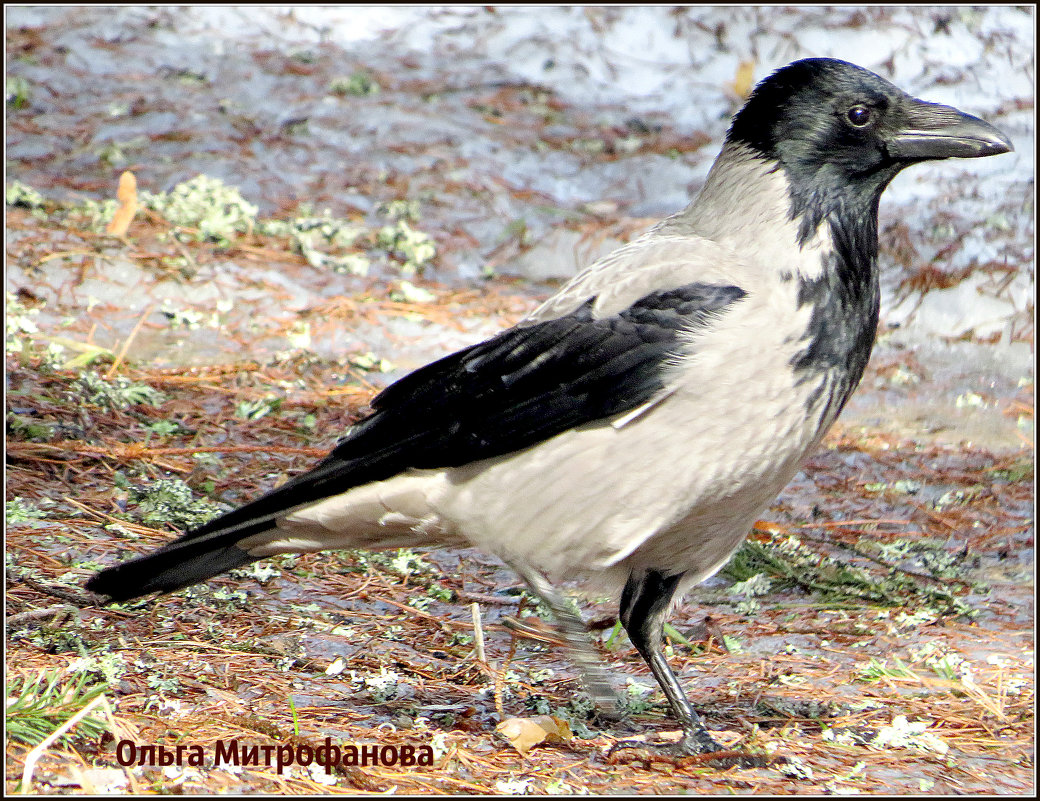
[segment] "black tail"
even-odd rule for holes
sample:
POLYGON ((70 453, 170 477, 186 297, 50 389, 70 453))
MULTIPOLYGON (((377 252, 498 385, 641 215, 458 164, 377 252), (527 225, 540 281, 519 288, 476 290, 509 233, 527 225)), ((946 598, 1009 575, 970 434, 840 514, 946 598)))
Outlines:
POLYGON ((228 570, 248 564, 257 558, 233 544, 227 544, 226 540, 229 536, 238 541, 242 535, 236 532, 213 540, 180 540, 152 553, 101 571, 89 579, 85 587, 92 592, 108 596, 111 601, 124 601, 154 592, 171 592, 208 579, 228 570))
POLYGON ((320 499, 352 485, 351 471, 355 464, 330 457, 311 470, 292 479, 279 488, 239 508, 226 513, 186 533, 180 538, 156 551, 101 571, 87 581, 86 589, 107 596, 113 601, 123 601, 154 592, 171 592, 206 580, 226 571, 258 560, 237 544, 244 539, 274 529, 278 518, 299 507, 320 499))

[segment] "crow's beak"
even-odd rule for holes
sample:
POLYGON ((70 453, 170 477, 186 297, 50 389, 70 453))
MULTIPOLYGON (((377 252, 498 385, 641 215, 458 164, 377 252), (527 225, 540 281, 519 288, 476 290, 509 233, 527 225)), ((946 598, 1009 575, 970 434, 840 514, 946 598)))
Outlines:
POLYGON ((948 106, 910 99, 906 111, 906 126, 888 138, 887 149, 892 158, 911 161, 952 158, 971 158, 1001 154, 1014 150, 1010 140, 996 128, 983 120, 948 106))

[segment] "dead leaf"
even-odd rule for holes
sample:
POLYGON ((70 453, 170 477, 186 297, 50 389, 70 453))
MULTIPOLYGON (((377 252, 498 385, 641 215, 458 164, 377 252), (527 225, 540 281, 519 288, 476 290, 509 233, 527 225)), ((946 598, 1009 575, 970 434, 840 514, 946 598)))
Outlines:
POLYGON ((129 228, 138 207, 136 187, 136 179, 133 173, 126 170, 120 177, 117 193, 117 198, 120 204, 112 219, 106 228, 106 233, 116 236, 124 236, 129 228))
POLYGON ((496 727, 496 732, 505 738, 520 754, 526 754, 535 746, 545 742, 562 742, 569 741, 573 736, 566 721, 554 716, 540 715, 528 718, 509 718, 505 720, 496 727))
POLYGON ((739 99, 743 100, 748 98, 752 90, 753 86, 754 71, 755 61, 746 60, 741 62, 738 66, 735 77, 731 87, 739 99))

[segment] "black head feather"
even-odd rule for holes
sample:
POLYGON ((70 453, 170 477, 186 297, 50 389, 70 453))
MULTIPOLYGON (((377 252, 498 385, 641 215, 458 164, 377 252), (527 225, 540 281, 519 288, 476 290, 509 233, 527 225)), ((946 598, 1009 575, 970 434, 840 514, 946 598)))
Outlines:
POLYGON ((848 220, 875 214, 881 193, 900 170, 919 161, 957 157, 977 157, 1007 152, 1013 148, 1006 137, 984 121, 949 107, 920 101, 873 72, 844 61, 827 58, 811 58, 790 63, 762 81, 733 120, 726 141, 746 146, 779 164, 791 184, 792 216, 801 218, 803 239, 809 236, 824 217, 838 215, 848 220))
POLYGON ((908 162, 890 157, 886 140, 907 123, 904 108, 917 101, 876 74, 855 65, 834 59, 815 58, 798 61, 778 70, 761 82, 733 121, 727 139, 753 148, 766 158, 777 161, 789 179, 794 202, 793 215, 802 217, 808 235, 827 213, 842 207, 859 214, 870 214, 887 184, 908 162))

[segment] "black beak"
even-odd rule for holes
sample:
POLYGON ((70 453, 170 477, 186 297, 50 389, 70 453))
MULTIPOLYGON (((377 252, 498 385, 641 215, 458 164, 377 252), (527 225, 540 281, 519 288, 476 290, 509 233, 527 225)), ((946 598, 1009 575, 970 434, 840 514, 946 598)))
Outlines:
POLYGON ((1013 151, 1013 146, 1010 140, 996 128, 983 120, 948 106, 910 99, 906 111, 906 125, 894 135, 888 138, 887 147, 889 156, 896 159, 913 161, 952 158, 973 158, 1000 154, 1013 151))

